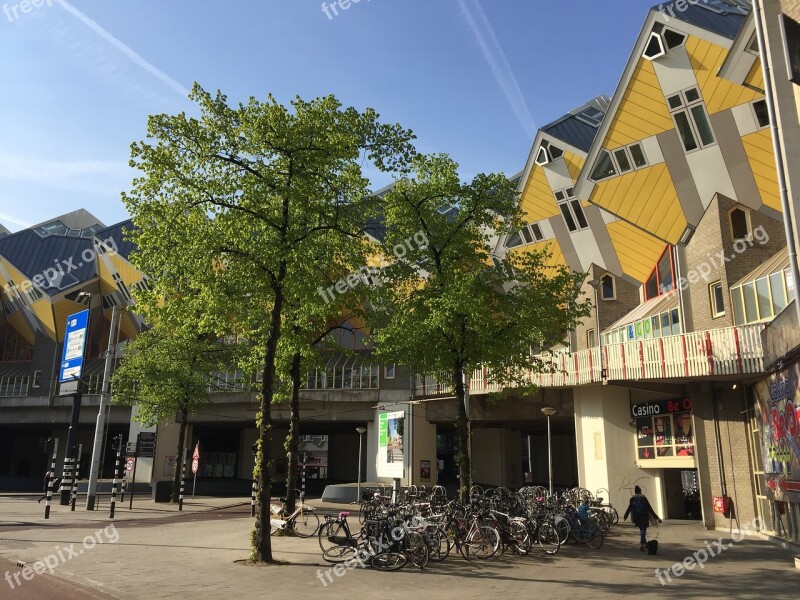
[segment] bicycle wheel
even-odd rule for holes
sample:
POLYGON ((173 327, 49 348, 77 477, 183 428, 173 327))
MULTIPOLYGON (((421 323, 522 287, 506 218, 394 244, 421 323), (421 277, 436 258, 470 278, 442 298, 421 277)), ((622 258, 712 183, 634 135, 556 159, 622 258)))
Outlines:
POLYGON ((409 561, 415 566, 420 569, 424 569, 427 565, 429 560, 429 550, 424 538, 421 534, 415 531, 408 531, 404 542, 406 548, 404 553, 409 561))
POLYGON ((313 512, 304 512, 297 515, 293 520, 293 528, 296 535, 301 538, 309 538, 316 534, 320 526, 319 517, 313 512))
POLYGON ((532 541, 526 526, 522 523, 517 521, 512 521, 510 525, 510 533, 514 546, 515 544, 514 550, 520 554, 528 554, 532 546, 532 541))
POLYGON ((370 562, 372 567, 381 571, 394 571, 402 568, 408 563, 404 554, 393 552, 382 552, 372 557, 370 562))
POLYGON ((538 529, 536 537, 538 545, 548 554, 553 555, 557 553, 561 544, 558 531, 554 526, 549 523, 542 523, 538 529))
POLYGON ((337 520, 330 520, 320 525, 318 532, 318 539, 321 550, 324 552, 333 547, 340 546, 339 540, 347 538, 347 532, 344 527, 343 523, 337 520))
POLYGON ((619 514, 618 512, 615 508, 611 507, 608 509, 609 515, 609 517, 612 525, 617 525, 619 522, 619 514))
POLYGON ((569 537, 571 530, 569 523, 565 518, 560 516, 555 516, 555 527, 558 533, 560 544, 565 544, 569 537))
POLYGON ((489 559, 497 553, 500 545, 500 535, 498 531, 492 527, 484 525, 470 531, 465 542, 468 547, 469 553, 481 559, 489 559))
POLYGON ((591 522, 588 524, 589 530, 586 532, 584 540, 588 547, 595 550, 599 549, 603 544, 604 537, 602 531, 597 523, 591 522))
POLYGON ((446 558, 449 554, 451 545, 448 537, 445 531, 441 528, 429 528, 425 531, 424 535, 428 548, 430 561, 436 562, 440 562, 446 558))
POLYGON ((332 546, 323 552, 323 559, 332 563, 341 563, 357 558, 358 554, 357 549, 351 546, 332 546))

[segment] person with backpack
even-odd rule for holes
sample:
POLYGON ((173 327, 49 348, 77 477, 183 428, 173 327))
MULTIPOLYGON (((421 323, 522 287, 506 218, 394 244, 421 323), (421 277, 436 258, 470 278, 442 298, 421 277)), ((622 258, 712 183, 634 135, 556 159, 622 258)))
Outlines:
POLYGON ((634 490, 635 494, 630 500, 629 506, 624 515, 623 519, 626 521, 630 513, 633 524, 640 529, 640 550, 644 551, 647 543, 646 536, 647 529, 651 523, 651 519, 661 524, 662 520, 658 517, 652 508, 647 497, 643 495, 639 486, 635 486, 634 490))

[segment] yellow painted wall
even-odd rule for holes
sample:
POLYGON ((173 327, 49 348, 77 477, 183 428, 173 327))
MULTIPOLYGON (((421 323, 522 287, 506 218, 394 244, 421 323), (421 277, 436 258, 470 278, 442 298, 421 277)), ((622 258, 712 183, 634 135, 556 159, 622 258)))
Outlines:
POLYGON ((520 201, 524 216, 523 217, 526 223, 530 223, 549 218, 559 213, 553 194, 543 170, 540 166, 534 165, 530 175, 523 189, 520 201))
POLYGON ((781 205, 778 187, 776 166, 772 149, 772 140, 770 130, 766 128, 748 135, 742 138, 743 143, 763 203, 777 211, 781 211, 781 205))
POLYGON ((610 150, 629 144, 674 128, 665 100, 652 64, 648 60, 641 58, 633 74, 604 141, 603 147, 610 150))
POLYGON ((617 221, 607 225, 608 232, 621 264, 623 273, 642 283, 646 280, 663 251, 665 246, 664 242, 655 238, 642 230, 624 221, 617 221))
MULTIPOLYGON (((42 291, 43 297, 30 305, 28 296, 23 293, 23 282, 30 280, 27 277, 5 258, 0 258, 0 260, 6 270, 10 275, 14 284, 22 297, 25 303, 33 312, 47 335, 53 338, 55 334, 52 311, 49 297, 42 291)), ((0 288, 10 284, 11 283, 0 276, 0 288)), ((26 323, 25 327, 30 329, 26 323)))
POLYGON ((741 104, 758 99, 761 95, 747 88, 735 84, 717 75, 728 53, 727 49, 694 36, 689 36, 686 41, 685 48, 688 54, 709 114, 714 114, 741 104))
POLYGON ((577 181, 586 159, 585 155, 580 155, 565 151, 563 157, 565 163, 573 181, 577 181))
POLYGON ((35 333, 26 320, 22 312, 18 311, 10 315, 7 316, 7 320, 11 327, 19 333, 28 343, 33 344, 35 343, 35 333))
POLYGON ((551 254, 550 258, 547 262, 547 266, 544 271, 553 270, 563 266, 568 266, 560 246, 555 239, 535 243, 511 250, 509 254, 524 253, 530 253, 536 251, 548 250, 551 254))
POLYGON ((674 186, 665 162, 654 166, 636 171, 596 184, 590 199, 592 203, 596 204, 651 233, 655 236, 671 243, 676 244, 687 224, 674 186))
POLYGON ((750 70, 744 81, 746 83, 762 90, 765 89, 762 66, 759 58, 757 58, 750 70))

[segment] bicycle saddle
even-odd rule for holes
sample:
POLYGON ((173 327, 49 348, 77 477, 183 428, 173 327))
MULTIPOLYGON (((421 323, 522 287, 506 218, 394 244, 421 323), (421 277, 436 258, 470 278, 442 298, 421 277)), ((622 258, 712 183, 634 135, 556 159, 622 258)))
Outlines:
POLYGON ((351 515, 351 513, 349 512, 340 512, 339 515, 340 518, 345 519, 351 515))

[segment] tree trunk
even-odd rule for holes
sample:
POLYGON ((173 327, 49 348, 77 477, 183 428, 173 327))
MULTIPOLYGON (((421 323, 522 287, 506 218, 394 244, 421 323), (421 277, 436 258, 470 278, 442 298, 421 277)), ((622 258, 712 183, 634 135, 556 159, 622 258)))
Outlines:
MULTIPOLYGON (((272 420, 271 409, 274 393, 276 355, 278 343, 281 333, 281 321, 284 298, 282 290, 279 286, 276 291, 274 304, 272 309, 264 359, 261 392, 259 440, 259 451, 256 463, 256 470, 259 482, 257 493, 257 506, 255 527, 252 536, 252 550, 251 559, 256 562, 273 563, 270 530, 271 470, 271 460, 272 420)), ((280 282, 285 276, 285 264, 282 264, 280 282)))
POLYGON ((188 411, 182 408, 178 444, 175 462, 175 471, 173 479, 170 502, 176 505, 179 501, 179 493, 182 471, 184 467, 184 457, 186 441, 186 434, 188 418, 188 411))
POLYGON ((290 414, 290 427, 286 442, 288 468, 287 479, 287 512, 293 513, 296 507, 298 470, 299 460, 299 437, 300 415, 299 394, 301 383, 301 355, 297 352, 293 357, 290 372, 292 389, 291 393, 290 414))
POLYGON ((463 376, 463 364, 457 360, 453 373, 454 388, 458 406, 458 418, 456 422, 456 427, 459 444, 459 450, 457 458, 457 463, 459 471, 459 493, 462 503, 466 503, 469 498, 470 489, 472 485, 471 468, 471 461, 469 453, 470 436, 469 427, 469 417, 467 413, 465 404, 466 392, 463 376))

